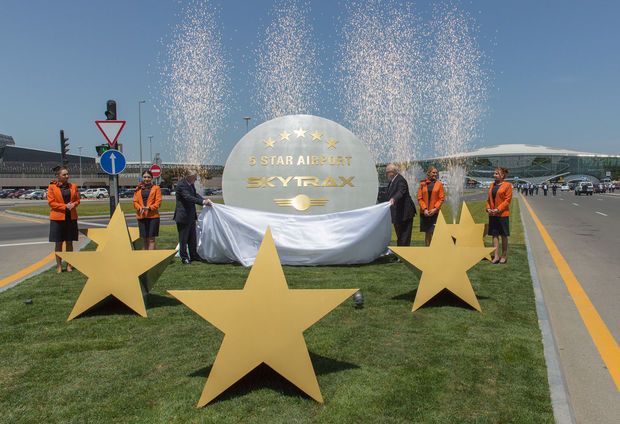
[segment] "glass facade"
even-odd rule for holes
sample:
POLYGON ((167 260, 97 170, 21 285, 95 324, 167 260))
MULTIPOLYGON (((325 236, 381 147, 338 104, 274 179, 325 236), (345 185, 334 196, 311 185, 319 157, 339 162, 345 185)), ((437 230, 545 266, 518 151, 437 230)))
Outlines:
MULTIPOLYGON (((526 180, 542 180, 556 176, 583 176, 596 181, 605 178, 609 173, 612 179, 620 179, 620 156, 594 156, 539 154, 525 155, 490 155, 470 156, 462 159, 469 178, 485 180, 493 178, 494 168, 499 167, 508 168, 510 178, 526 180)), ((433 159, 419 162, 420 166, 424 169, 431 165, 435 166, 441 170, 445 169, 444 161, 440 159, 433 159)))

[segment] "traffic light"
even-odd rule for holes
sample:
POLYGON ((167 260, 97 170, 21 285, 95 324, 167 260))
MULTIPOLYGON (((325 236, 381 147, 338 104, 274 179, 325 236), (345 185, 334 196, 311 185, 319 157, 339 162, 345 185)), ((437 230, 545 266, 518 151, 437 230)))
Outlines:
POLYGON ((69 144, 68 142, 69 138, 64 137, 64 130, 60 130, 60 138, 61 156, 61 160, 63 165, 65 166, 68 164, 69 144))
POLYGON ((116 102, 113 100, 108 100, 106 104, 106 110, 105 114, 107 120, 115 120, 117 119, 117 115, 116 102))
POLYGON ((96 150, 98 157, 102 156, 102 154, 109 150, 110 150, 110 146, 106 143, 107 144, 101 144, 96 146, 96 150))

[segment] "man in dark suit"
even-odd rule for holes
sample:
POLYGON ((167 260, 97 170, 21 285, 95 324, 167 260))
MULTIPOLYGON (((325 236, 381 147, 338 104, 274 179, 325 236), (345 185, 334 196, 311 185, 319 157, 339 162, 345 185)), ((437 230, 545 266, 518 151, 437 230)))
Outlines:
POLYGON ((389 201, 391 206, 391 218, 397 237, 397 246, 409 246, 411 242, 413 218, 417 212, 413 201, 410 195, 407 181, 403 176, 399 174, 397 166, 391 163, 386 166, 386 175, 389 181, 384 201, 389 201))
POLYGON ((202 205, 207 206, 211 205, 211 201, 203 198, 197 194, 194 184, 197 179, 197 172, 191 169, 185 178, 179 181, 176 187, 176 205, 173 219, 176 223, 179 237, 179 248, 182 264, 190 264, 192 260, 200 261, 201 259, 197 252, 196 225, 197 215, 195 205, 202 205))

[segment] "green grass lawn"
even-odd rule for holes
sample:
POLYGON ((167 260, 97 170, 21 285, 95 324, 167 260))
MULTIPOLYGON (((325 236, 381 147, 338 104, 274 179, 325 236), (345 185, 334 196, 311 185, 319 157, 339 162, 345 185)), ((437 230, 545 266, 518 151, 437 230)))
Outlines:
MULTIPOLYGON (((65 321, 86 279, 79 273, 42 273, 0 295, 0 421, 10 423, 57 422, 109 422, 309 423, 402 423, 503 422, 530 423, 553 422, 545 365, 517 202, 513 203, 510 261, 504 266, 482 262, 468 272, 484 313, 478 313, 446 295, 437 297, 414 314, 410 309, 418 281, 403 263, 390 263, 382 259, 366 266, 283 267, 290 288, 362 288, 366 306, 358 311, 350 299, 304 333, 325 402, 317 404, 266 366, 259 367, 203 409, 194 408, 224 335, 165 292, 169 289, 241 289, 250 270, 237 265, 194 264, 184 267, 176 261, 167 268, 150 296, 146 320, 113 303, 70 322, 65 321)), ((177 243, 174 229, 165 227, 159 240, 160 247, 172 247, 177 243)), ((469 209, 482 222, 483 202, 472 202, 469 209)), ((413 243, 421 244, 419 232, 413 243)))
MULTIPOLYGON (((109 214, 109 202, 94 202, 82 200, 81 204, 78 207, 78 215, 81 217, 103 215, 109 214)), ((10 210, 18 212, 29 213, 47 216, 49 215, 50 209, 48 205, 44 204, 40 204, 38 205, 15 206, 10 208, 10 210)), ((120 203, 122 210, 126 213, 133 214, 135 211, 131 199, 122 199, 120 203)), ((173 212, 175 208, 175 200, 163 200, 160 208, 160 212, 173 212)), ((212 200, 217 203, 222 203, 222 200, 212 200)))

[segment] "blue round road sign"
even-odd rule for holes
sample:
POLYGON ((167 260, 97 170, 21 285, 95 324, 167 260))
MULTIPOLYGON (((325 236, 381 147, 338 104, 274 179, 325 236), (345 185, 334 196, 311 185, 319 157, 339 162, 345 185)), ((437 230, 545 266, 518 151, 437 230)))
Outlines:
POLYGON ((124 156, 120 151, 116 150, 107 150, 100 158, 100 166, 103 171, 111 175, 115 175, 123 172, 126 166, 126 160, 124 156))

